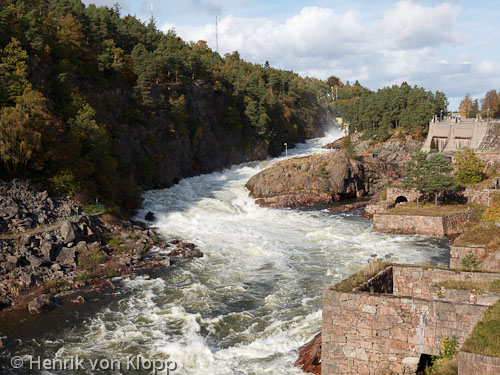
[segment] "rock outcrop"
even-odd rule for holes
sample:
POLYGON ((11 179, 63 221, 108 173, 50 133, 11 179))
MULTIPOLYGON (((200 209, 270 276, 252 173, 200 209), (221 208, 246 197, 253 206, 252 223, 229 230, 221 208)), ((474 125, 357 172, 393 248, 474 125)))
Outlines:
POLYGON ((375 157, 367 155, 357 159, 348 158, 344 152, 332 152, 329 153, 285 160, 275 164, 254 176, 247 182, 246 187, 250 190, 250 194, 259 205, 266 207, 289 207, 313 205, 325 205, 348 198, 359 198, 367 194, 374 194, 381 187, 400 177, 400 172, 397 167, 386 163, 375 157))
POLYGON ((186 244, 178 240, 168 243, 160 240, 158 234, 141 224, 109 217, 104 220, 98 215, 77 214, 76 206, 70 200, 49 198, 46 193, 40 193, 28 183, 16 181, 8 184, 0 182, 0 202, 5 203, 0 208, 0 216, 11 211, 9 207, 17 207, 17 213, 11 218, 34 218, 31 223, 41 223, 36 219, 41 212, 46 219, 43 225, 25 227, 16 220, 4 221, 0 235, 0 309, 25 304, 32 313, 44 312, 56 307, 49 294, 58 292, 62 289, 76 289, 103 279, 129 273, 135 270, 171 266, 171 256, 189 258, 200 257, 204 255, 191 243, 186 244), (148 253, 154 247, 166 250, 161 252, 148 253))
POLYGON ((303 346, 299 350, 299 357, 294 365, 301 368, 305 373, 312 373, 317 375, 321 375, 321 332, 319 332, 312 340, 303 346))
MULTIPOLYGON (((356 133, 351 136, 351 141, 355 153, 362 154, 370 154, 374 155, 382 161, 389 163, 398 164, 401 168, 410 158, 412 153, 419 150, 424 143, 411 137, 399 138, 395 137, 391 138, 385 142, 377 142, 373 140, 363 140, 362 137, 363 133, 356 133)), ((339 139, 332 143, 325 145, 324 148, 331 149, 342 149, 344 146, 345 137, 339 139)))

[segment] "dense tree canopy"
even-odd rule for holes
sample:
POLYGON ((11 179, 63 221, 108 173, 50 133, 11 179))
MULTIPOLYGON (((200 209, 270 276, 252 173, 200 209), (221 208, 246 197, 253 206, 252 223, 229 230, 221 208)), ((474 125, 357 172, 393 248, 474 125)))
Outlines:
POLYGON ((399 86, 386 87, 375 92, 369 90, 363 87, 357 82, 353 85, 347 84, 338 91, 339 100, 334 105, 335 109, 341 114, 344 121, 349 124, 349 132, 365 131, 368 136, 376 136, 382 140, 387 138, 391 129, 398 129, 404 132, 418 135, 425 134, 428 130, 428 124, 433 115, 439 115, 447 111, 448 102, 444 93, 438 91, 434 94, 416 86, 412 87, 405 83, 399 86))
POLYGON ((79 0, 0 0, 0 131, 0 172, 5 176, 24 176, 51 183, 53 188, 68 192, 87 191, 90 196, 96 195, 120 205, 128 205, 131 197, 137 196, 139 180, 144 179, 153 160, 142 160, 138 173, 122 162, 116 152, 119 147, 114 141, 124 125, 150 127, 162 116, 165 128, 162 136, 173 140, 183 135, 195 142, 200 133, 200 113, 196 113, 192 90, 195 85, 208 95, 221 97, 223 119, 216 126, 240 130, 250 147, 258 141, 263 143, 270 154, 280 153, 284 140, 291 143, 302 140, 309 134, 314 124, 318 124, 330 89, 323 81, 301 77, 294 73, 243 61, 237 52, 223 56, 211 50, 204 41, 186 43, 172 30, 166 33, 158 31, 153 18, 146 25, 134 17, 120 14, 120 8, 86 6, 79 0))

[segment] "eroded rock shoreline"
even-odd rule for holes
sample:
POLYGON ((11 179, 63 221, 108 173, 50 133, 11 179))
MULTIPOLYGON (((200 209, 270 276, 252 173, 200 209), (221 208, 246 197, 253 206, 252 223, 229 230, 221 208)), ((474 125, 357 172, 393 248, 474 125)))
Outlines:
MULTIPOLYGON (((38 192, 29 182, 15 180, 11 182, 0 182, 0 279, 0 310, 24 309, 34 313, 39 313, 52 310, 61 302, 57 297, 62 292, 91 288, 98 290, 104 287, 114 288, 111 278, 118 276, 136 274, 150 270, 169 268, 177 259, 200 257, 204 255, 191 243, 186 243, 178 239, 166 241, 153 229, 142 223, 120 219, 107 215, 81 213, 82 209, 67 199, 56 199, 49 197, 48 192, 38 192)), ((83 297, 78 296, 71 302, 80 303, 85 301, 83 297)), ((8 341, 2 338, 2 346, 8 341)))

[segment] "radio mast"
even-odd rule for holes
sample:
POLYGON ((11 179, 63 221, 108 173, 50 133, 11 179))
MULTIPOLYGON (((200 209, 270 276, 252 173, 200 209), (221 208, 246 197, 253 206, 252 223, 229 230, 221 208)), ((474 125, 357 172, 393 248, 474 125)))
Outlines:
POLYGON ((218 41, 218 21, 217 14, 216 12, 215 21, 216 37, 216 49, 217 53, 219 52, 218 41))

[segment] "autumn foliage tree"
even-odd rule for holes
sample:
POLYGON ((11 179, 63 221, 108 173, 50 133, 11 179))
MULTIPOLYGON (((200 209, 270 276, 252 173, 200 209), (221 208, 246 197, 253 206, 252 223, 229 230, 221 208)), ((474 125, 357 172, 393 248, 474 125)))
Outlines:
POLYGON ((472 105, 473 103, 469 93, 467 93, 460 103, 459 106, 459 113, 460 115, 465 117, 468 118, 472 109, 472 105))
POLYGON ((456 167, 455 175, 458 181, 462 183, 478 183, 482 181, 483 177, 483 170, 484 166, 482 162, 476 155, 472 149, 467 149, 461 152, 456 155, 455 163, 456 167))

